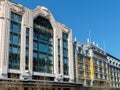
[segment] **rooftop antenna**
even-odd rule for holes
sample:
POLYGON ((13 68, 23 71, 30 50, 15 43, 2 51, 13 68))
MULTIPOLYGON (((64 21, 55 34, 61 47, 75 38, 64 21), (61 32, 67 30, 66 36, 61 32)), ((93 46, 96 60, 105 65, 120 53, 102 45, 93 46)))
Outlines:
POLYGON ((89 30, 89 37, 91 43, 91 30, 89 30))
POLYGON ((87 39, 87 43, 91 42, 90 41, 88 37, 87 39))
POLYGON ((95 45, 95 42, 93 40, 93 45, 95 45))
POLYGON ((90 43, 91 43, 91 30, 89 30, 89 35, 87 39, 87 42, 90 43))
POLYGON ((75 36, 74 41, 77 41, 77 38, 75 36))

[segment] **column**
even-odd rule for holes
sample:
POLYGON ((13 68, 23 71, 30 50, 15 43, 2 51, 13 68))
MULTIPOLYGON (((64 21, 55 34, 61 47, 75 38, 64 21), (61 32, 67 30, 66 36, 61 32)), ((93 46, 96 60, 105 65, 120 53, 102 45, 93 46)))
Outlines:
POLYGON ((74 82, 74 70, 73 61, 74 63, 73 58, 73 49, 72 36, 72 30, 69 34, 68 44, 68 48, 69 62, 69 72, 70 78, 70 82, 74 82))
POLYGON ((26 10, 22 18, 23 18, 22 21, 21 37, 21 46, 20 61, 20 66, 21 74, 20 78, 22 79, 26 79, 24 78, 28 79, 32 79, 32 75, 33 61, 33 22, 32 13, 28 10, 26 10), (29 28, 29 48, 28 46, 29 50, 29 56, 28 61, 29 59, 28 64, 28 70, 25 70, 25 66, 26 54, 26 28, 29 28))
POLYGON ((55 77, 55 81, 58 81, 58 40, 56 39, 58 39, 57 35, 57 31, 54 27, 54 71, 55 77))
POLYGON ((60 68, 61 72, 60 70, 61 74, 61 81, 63 81, 63 76, 64 78, 63 74, 64 76, 63 71, 64 73, 63 68, 63 43, 62 36, 62 32, 61 32, 60 45, 61 46, 60 49, 61 53, 60 51, 60 65, 61 67, 60 68))
POLYGON ((9 53, 8 55, 9 51, 9 37, 10 23, 10 16, 9 18, 10 14, 10 9, 8 3, 8 1, 1 1, 0 10, 0 28, 1 26, 0 33, 0 77, 2 78, 6 78, 7 77, 8 65, 8 57, 9 53))

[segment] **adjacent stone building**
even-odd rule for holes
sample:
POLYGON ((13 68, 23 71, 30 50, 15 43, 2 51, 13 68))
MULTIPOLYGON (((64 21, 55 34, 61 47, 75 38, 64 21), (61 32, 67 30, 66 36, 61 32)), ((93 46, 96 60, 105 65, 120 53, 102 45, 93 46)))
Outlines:
POLYGON ((73 57, 74 55, 74 70, 75 80, 76 82, 84 85, 85 86, 90 86, 91 75, 90 64, 90 56, 86 55, 89 54, 85 52, 84 48, 84 44, 82 44, 78 42, 74 41, 73 44, 73 48, 74 52, 73 57))
POLYGON ((109 80, 109 83, 111 87, 116 88, 120 88, 120 59, 117 58, 107 53, 108 66, 109 78, 108 76, 109 80))
POLYGON ((100 87, 105 88, 103 87, 112 88, 120 88, 120 60, 107 53, 96 44, 89 42, 85 43, 87 44, 82 44, 76 41, 73 42, 73 46, 74 54, 73 52, 74 58, 74 73, 76 82, 84 85, 85 86, 96 87, 100 87))

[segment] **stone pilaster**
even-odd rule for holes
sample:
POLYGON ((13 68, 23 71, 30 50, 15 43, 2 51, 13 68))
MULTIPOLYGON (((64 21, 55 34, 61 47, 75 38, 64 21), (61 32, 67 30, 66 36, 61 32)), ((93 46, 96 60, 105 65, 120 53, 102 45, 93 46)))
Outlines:
POLYGON ((56 82, 58 79, 58 41, 57 38, 58 40, 57 36, 57 32, 56 34, 57 30, 55 28, 54 31, 54 68, 55 80, 56 82))
POLYGON ((24 14, 22 18, 22 22, 21 37, 21 54, 20 58, 21 56, 20 63, 21 74, 20 78, 22 79, 27 78, 28 79, 32 79, 32 75, 33 61, 33 22, 32 13, 28 10, 26 9, 24 14), (29 69, 27 70, 25 70, 25 63, 26 57, 25 59, 26 55, 26 28, 29 28, 30 32, 29 30, 29 64, 28 62, 29 69))
POLYGON ((0 77, 5 78, 3 77, 7 77, 8 65, 9 50, 9 38, 10 24, 10 9, 7 1, 1 1, 0 4, 1 2, 0 7, 0 13, 1 11, 0 16, 0 28, 1 26, 0 33, 0 54, 1 52, 0 57, 0 77))
POLYGON ((74 70, 73 61, 74 63, 73 58, 73 50, 72 37, 72 32, 73 31, 69 32, 68 44, 68 48, 69 62, 69 70, 70 82, 74 82, 74 70))

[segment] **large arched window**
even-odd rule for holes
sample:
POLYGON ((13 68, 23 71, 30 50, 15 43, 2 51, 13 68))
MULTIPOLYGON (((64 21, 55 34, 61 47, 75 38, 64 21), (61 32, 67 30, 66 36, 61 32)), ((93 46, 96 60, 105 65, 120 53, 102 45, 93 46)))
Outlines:
POLYGON ((49 20, 46 19, 40 16, 39 16, 35 18, 34 21, 34 28, 33 32, 34 30, 33 41, 33 71, 38 72, 53 73, 53 30, 51 25, 49 21, 49 20))

